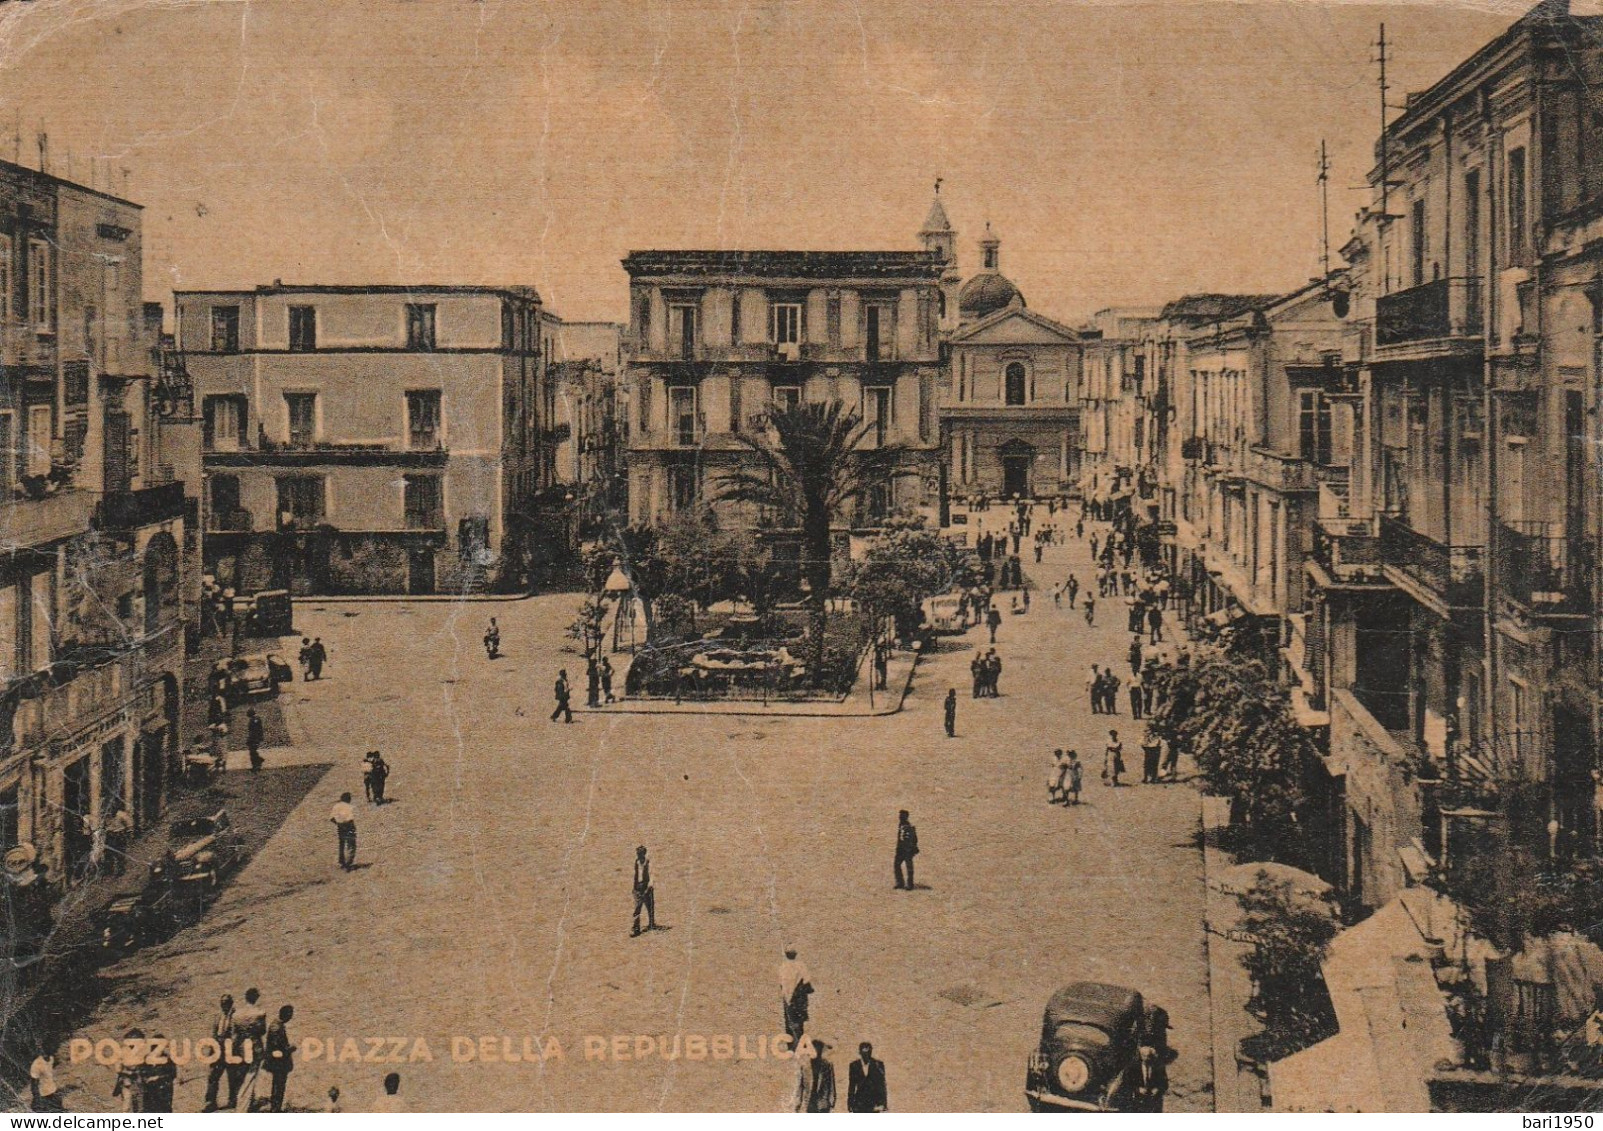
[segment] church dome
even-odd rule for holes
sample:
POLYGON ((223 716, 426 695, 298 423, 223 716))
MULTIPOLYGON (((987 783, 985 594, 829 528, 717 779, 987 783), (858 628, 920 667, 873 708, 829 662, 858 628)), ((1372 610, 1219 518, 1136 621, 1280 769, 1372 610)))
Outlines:
POLYGON ((978 320, 1016 304, 1021 307, 1026 305, 1022 294, 1012 282, 998 272, 987 272, 975 276, 964 284, 958 295, 959 315, 964 322, 978 320))

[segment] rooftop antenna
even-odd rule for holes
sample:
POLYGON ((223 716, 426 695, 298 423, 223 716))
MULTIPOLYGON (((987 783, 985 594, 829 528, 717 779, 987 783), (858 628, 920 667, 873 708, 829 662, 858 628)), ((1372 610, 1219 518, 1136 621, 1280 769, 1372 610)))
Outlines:
POLYGON ((1386 129, 1388 105, 1387 98, 1389 89, 1386 71, 1387 62, 1385 24, 1380 23, 1378 46, 1380 118, 1381 211, 1383 219, 1389 214, 1389 147, 1386 129))
POLYGON ((48 173, 48 133, 41 131, 36 134, 39 163, 39 172, 48 173))
POLYGON ((21 116, 19 111, 14 117, 14 123, 12 137, 12 163, 20 166, 21 132, 21 116))
POLYGON ((1329 171, 1330 167, 1325 139, 1321 139, 1317 181, 1319 186, 1321 207, 1321 277, 1328 280, 1330 273, 1330 250, 1328 193, 1329 171))
POLYGON ((943 182, 943 177, 937 176, 934 181, 934 192, 937 197, 939 195, 941 186, 943 182))

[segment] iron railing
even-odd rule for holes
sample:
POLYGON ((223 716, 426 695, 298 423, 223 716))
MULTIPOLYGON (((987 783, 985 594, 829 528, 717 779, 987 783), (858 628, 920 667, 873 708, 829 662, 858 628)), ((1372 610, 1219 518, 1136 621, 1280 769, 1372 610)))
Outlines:
POLYGON ((1383 561, 1455 607, 1479 607, 1483 599, 1480 587, 1483 574, 1483 547, 1476 545, 1448 545, 1416 530, 1400 517, 1384 514, 1380 521, 1380 542, 1383 561))
POLYGON ((1381 347, 1456 337, 1474 336, 1483 333, 1484 323, 1480 280, 1466 278, 1446 278, 1380 297, 1376 301, 1375 342, 1381 347))

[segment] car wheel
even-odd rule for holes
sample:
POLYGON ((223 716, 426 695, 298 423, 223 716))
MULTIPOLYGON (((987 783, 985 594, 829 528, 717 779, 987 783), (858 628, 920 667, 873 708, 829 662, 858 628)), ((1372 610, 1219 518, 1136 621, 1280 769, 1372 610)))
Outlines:
POLYGON ((1026 1096, 1029 1109, 1032 1113, 1040 1113, 1043 1109, 1039 1101, 1032 1096, 1026 1096))

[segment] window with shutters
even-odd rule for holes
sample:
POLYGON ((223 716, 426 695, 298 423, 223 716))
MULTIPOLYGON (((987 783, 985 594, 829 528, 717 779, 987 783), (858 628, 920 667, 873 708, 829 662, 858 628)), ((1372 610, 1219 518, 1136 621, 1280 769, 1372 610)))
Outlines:
POLYGON ((1299 390, 1299 457, 1318 466, 1331 466, 1333 456, 1332 433, 1332 403, 1318 390, 1299 390))
POLYGON ((407 349, 417 351, 433 351, 436 347, 436 304, 408 303, 406 307, 406 337, 407 349))
POLYGON ((407 441, 409 449, 431 451, 440 449, 442 437, 441 400, 441 390, 413 390, 406 393, 407 418, 407 441))
POLYGON ((203 437, 205 446, 208 450, 224 452, 240 451, 247 446, 246 427, 248 403, 245 397, 234 395, 210 395, 203 400, 203 437))
POLYGON ((770 340, 774 345, 801 344, 801 333, 802 307, 800 303, 776 303, 770 306, 770 340))
POLYGON ((276 480, 279 523, 280 528, 306 528, 321 523, 326 512, 325 503, 325 481, 323 476, 286 476, 276 480))
POLYGON ((29 320, 36 330, 43 332, 51 329, 51 266, 50 245, 44 240, 31 240, 29 244, 29 320))
POLYGON ((309 448, 315 443, 317 436, 317 394, 313 392, 285 392, 283 396, 286 406, 288 421, 288 445, 293 448, 309 448))
POLYGON ((236 305, 217 305, 211 307, 211 336, 210 347, 213 352, 226 353, 237 353, 239 349, 239 334, 240 308, 236 305))
POLYGON ((308 305, 295 305, 288 307, 289 331, 289 350, 299 352, 309 352, 317 349, 317 329, 316 308, 308 305))
POLYGON ((405 475, 404 480, 404 508, 406 530, 445 530, 442 479, 436 475, 405 475))

